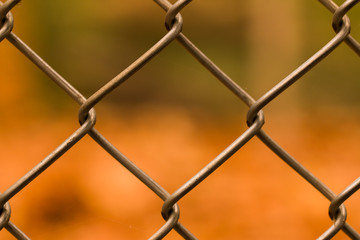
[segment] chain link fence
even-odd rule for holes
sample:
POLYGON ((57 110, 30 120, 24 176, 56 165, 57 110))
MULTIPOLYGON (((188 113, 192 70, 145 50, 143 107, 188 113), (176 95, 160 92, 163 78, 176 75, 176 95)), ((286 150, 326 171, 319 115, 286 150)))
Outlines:
POLYGON ((331 239, 342 230, 350 239, 360 239, 360 235, 355 228, 346 222, 347 213, 344 203, 360 189, 360 177, 340 193, 336 194, 278 144, 263 130, 264 116, 262 109, 270 103, 324 59, 344 41, 353 50, 354 54, 360 55, 360 45, 350 34, 351 24, 347 12, 358 5, 359 0, 347 0, 339 6, 329 0, 318 0, 321 4, 333 14, 332 26, 335 33, 334 37, 311 57, 257 100, 253 97, 228 76, 191 42, 182 32, 183 20, 179 12, 189 4, 191 0, 179 0, 172 4, 166 0, 154 0, 154 4, 156 4, 165 11, 165 24, 168 31, 159 41, 125 69, 90 96, 86 98, 28 46, 12 31, 14 20, 10 10, 18 4, 21 0, 9 0, 0 4, 0 42, 8 41, 30 60, 65 92, 80 106, 78 117, 81 126, 52 152, 10 187, 2 191, 0 198, 1 213, 0 218, 0 230, 7 231, 18 239, 30 239, 27 235, 10 220, 10 200, 25 188, 70 149, 88 135, 110 155, 145 185, 164 202, 160 212, 166 223, 156 231, 149 239, 162 239, 173 229, 185 239, 198 239, 195 235, 179 221, 180 209, 178 202, 185 197, 195 188, 204 181, 226 161, 231 161, 231 157, 240 149, 246 147, 249 140, 256 137, 260 139, 266 147, 272 151, 282 160, 329 201, 329 227, 327 231, 319 234, 319 239, 331 239), (170 193, 123 154, 95 128, 96 117, 95 106, 138 71, 154 58, 174 40, 178 41, 186 50, 223 84, 226 88, 248 107, 246 123, 248 127, 239 137, 216 157, 208 162, 208 164, 174 192, 170 193))

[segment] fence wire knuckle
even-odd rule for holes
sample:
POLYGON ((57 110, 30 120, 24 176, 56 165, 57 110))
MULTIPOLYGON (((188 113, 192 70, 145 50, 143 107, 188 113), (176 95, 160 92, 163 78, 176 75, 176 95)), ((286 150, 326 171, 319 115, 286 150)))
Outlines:
POLYGON ((11 11, 21 0, 8 0, 0 3, 0 45, 5 38, 11 45, 17 49, 75 102, 79 107, 77 119, 81 125, 57 147, 23 176, 0 194, 0 232, 5 230, 18 239, 30 239, 20 228, 10 221, 11 217, 10 201, 15 196, 51 166, 87 135, 113 158, 164 202, 161 208, 161 215, 165 222, 149 239, 162 239, 168 235, 170 231, 175 230, 183 239, 196 239, 198 238, 179 221, 180 215, 180 207, 178 202, 185 197, 189 197, 189 193, 226 162, 252 139, 256 137, 281 160, 306 181, 330 202, 328 212, 330 219, 329 229, 317 236, 321 240, 334 238, 341 230, 351 239, 360 239, 360 235, 347 221, 347 210, 344 203, 360 189, 360 177, 337 195, 327 186, 267 134, 263 128, 265 121, 264 108, 296 82, 302 80, 302 77, 335 50, 344 41, 356 55, 360 56, 360 43, 350 35, 351 26, 350 19, 346 14, 358 4, 360 0, 347 0, 339 6, 329 0, 318 0, 332 15, 332 20, 328 20, 335 32, 335 36, 326 43, 307 60, 258 99, 255 99, 232 79, 204 53, 182 32, 183 22, 181 12, 192 0, 179 0, 172 4, 166 0, 154 0, 154 3, 164 10, 165 14, 164 24, 167 30, 158 42, 157 42, 117 75, 106 83, 87 98, 56 71, 13 32, 14 20, 11 11), (95 128, 96 120, 95 106, 154 58, 174 40, 175 40, 221 83, 226 88, 248 107, 247 115, 243 122, 247 124, 246 130, 206 165, 175 191, 170 193, 127 157, 95 128))
POLYGON ((0 230, 4 228, 8 223, 9 222, 11 213, 10 205, 8 202, 4 204, 1 210, 0 215, 0 230))
POLYGON ((5 16, 1 18, 0 19, 0 42, 12 31, 13 25, 13 17, 11 13, 9 12, 7 12, 5 16))

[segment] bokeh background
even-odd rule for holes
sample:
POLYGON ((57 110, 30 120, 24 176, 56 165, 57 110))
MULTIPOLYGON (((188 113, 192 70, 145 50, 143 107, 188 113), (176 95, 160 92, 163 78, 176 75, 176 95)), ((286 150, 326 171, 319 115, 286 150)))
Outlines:
MULTIPOLYGON (((97 116, 96 128, 120 150, 170 193, 175 191, 246 130, 246 106, 226 89, 179 44, 175 40, 154 59, 96 106, 97 116)), ((10 201, 12 212, 11 220, 33 239, 148 239, 164 222, 160 213, 162 201, 87 136, 10 201)), ((200 239, 315 239, 331 226, 328 211, 329 202, 261 143, 255 137, 219 169, 179 202, 181 212, 180 221, 200 239)), ((191 2, 181 13, 184 19, 183 33, 225 72, 256 100, 328 42, 334 35, 331 25, 332 15, 318 1, 282 0, 266 1, 204 0, 191 2)), ((23 1, 12 10, 15 20, 14 32, 87 98, 129 65, 161 38, 166 32, 164 25, 165 12, 151 0, 125 1, 105 0, 51 1, 23 1)), ((265 131, 337 194, 359 177, 360 105, 359 57, 343 43, 333 53, 265 108, 265 131)), ((0 76, 2 83, 0 90, 0 140, 1 172, 0 191, 4 191, 51 152, 78 128, 77 113, 79 106, 5 39, 0 44, 0 76)), ((346 201, 349 223, 360 231, 360 217, 359 192, 346 201)), ((352 22, 352 35, 360 41, 360 7, 356 6, 349 14, 352 22)), ((4 229, 0 234, 0 239, 12 239, 4 229)), ((181 239, 176 233, 171 232, 165 239, 181 239)), ((341 232, 333 239, 348 239, 341 232)))

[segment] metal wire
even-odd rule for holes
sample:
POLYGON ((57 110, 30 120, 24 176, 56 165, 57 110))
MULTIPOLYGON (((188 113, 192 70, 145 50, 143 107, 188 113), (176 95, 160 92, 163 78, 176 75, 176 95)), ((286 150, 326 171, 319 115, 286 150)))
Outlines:
POLYGON ((4 3, 0 2, 0 42, 6 39, 24 55, 29 59, 80 106, 78 115, 80 127, 52 152, 10 187, 0 194, 0 230, 5 229, 17 239, 30 239, 11 221, 9 201, 42 173, 66 152, 81 140, 85 135, 89 135, 92 139, 160 198, 164 201, 161 213, 165 221, 164 225, 148 239, 163 239, 173 228, 185 239, 198 239, 179 222, 180 208, 177 203, 229 159, 250 140, 256 136, 271 150, 326 198, 330 201, 329 215, 333 223, 318 239, 331 239, 341 230, 352 239, 360 239, 360 234, 346 222, 346 210, 344 202, 360 189, 360 178, 337 195, 269 136, 262 128, 264 124, 264 114, 262 109, 270 103, 326 57, 344 41, 356 54, 360 56, 360 45, 350 34, 351 23, 346 13, 357 5, 360 0, 347 0, 340 6, 329 0, 319 0, 333 15, 332 25, 336 35, 311 57, 257 100, 238 85, 218 67, 182 33, 183 20, 179 12, 189 4, 192 0, 179 0, 172 4, 166 0, 154 0, 154 2, 166 12, 165 19, 165 25, 168 31, 161 39, 140 57, 88 98, 86 98, 18 37, 12 31, 14 20, 10 10, 20 2, 20 0, 9 0, 4 3), (94 107, 104 98, 112 92, 155 57, 175 39, 228 89, 249 107, 247 118, 248 128, 232 143, 202 169, 180 187, 172 194, 168 193, 165 189, 123 154, 95 128, 96 118, 94 107))

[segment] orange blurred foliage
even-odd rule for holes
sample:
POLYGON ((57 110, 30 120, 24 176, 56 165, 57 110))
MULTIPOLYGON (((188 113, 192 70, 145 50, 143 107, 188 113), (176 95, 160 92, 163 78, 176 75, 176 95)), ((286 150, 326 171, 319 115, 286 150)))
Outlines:
MULTIPOLYGON (((11 220, 32 239, 147 239, 164 224, 160 211, 163 202, 122 166, 111 157, 89 137, 85 137, 47 170, 9 201, 13 210, 11 220)), ((270 151, 258 139, 253 139, 220 168, 179 202, 181 212, 180 221, 200 239, 220 239, 224 240, 241 239, 314 239, 322 234, 332 223, 327 214, 329 202, 270 151)), ((245 118, 236 114, 218 118, 206 113, 196 113, 185 107, 144 104, 135 109, 117 106, 117 110, 105 105, 98 108, 98 121, 95 127, 121 151, 171 194, 215 157, 246 129, 245 118)), ((1 128, 0 141, 1 172, 0 191, 4 191, 62 143, 78 126, 76 113, 59 113, 54 116, 44 111, 44 98, 37 97, 35 87, 26 59, 5 40, 0 45, 0 62, 2 85, 0 89, 1 128)), ((358 177, 360 168, 358 143, 360 134, 359 117, 349 108, 336 106, 319 112, 305 112, 300 109, 265 112, 266 122, 264 129, 281 145, 335 192, 339 193, 358 177)), ((359 194, 357 193, 346 202, 348 209, 348 222, 355 227, 360 226, 359 194)), ((107 10, 99 9, 104 12, 103 18, 110 20, 117 17, 114 13, 106 15, 107 10)), ((5 229, 0 234, 0 239, 12 239, 5 229)), ((164 239, 181 239, 176 233, 172 232, 164 239)), ((333 239, 345 239, 344 234, 339 234, 333 239)), ((222 21, 236 21, 232 17, 222 21)), ((141 13, 146 12, 148 8, 141 8, 141 13)), ((139 12, 127 13, 132 17, 139 12)), ((270 74, 263 72, 264 78, 270 74)), ((274 65, 269 65, 269 72, 274 65)))

